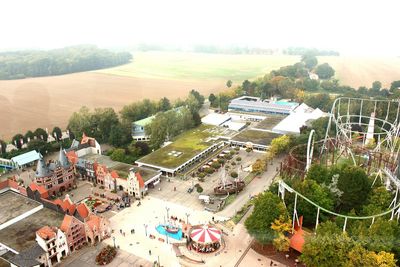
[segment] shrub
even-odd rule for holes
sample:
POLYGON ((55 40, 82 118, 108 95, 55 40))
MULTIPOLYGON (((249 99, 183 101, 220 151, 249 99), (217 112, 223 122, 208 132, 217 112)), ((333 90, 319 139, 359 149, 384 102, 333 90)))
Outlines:
POLYGON ((232 160, 231 165, 235 166, 237 164, 233 161, 232 160))
POLYGON ((107 245, 109 246, 104 247, 96 257, 96 264, 99 265, 105 265, 110 263, 115 257, 117 253, 116 249, 114 247, 107 245))
POLYGON ((241 161, 242 160, 241 157, 236 157, 236 161, 241 161))
POLYGON ((236 153, 235 150, 230 150, 229 154, 230 152, 230 155, 234 155, 236 153))
POLYGON ((226 154, 224 157, 224 158, 230 160, 228 159, 232 159, 232 156, 230 154, 226 154))
POLYGON ((205 181, 204 177, 198 177, 198 181, 200 182, 204 182, 205 181))
POLYGON ((234 149, 237 151, 241 150, 240 149, 240 147, 235 147, 234 149))
POLYGON ((238 177, 238 173, 234 171, 230 173, 230 176, 233 178, 237 178, 238 177))
POLYGON ((196 187, 196 191, 199 193, 202 193, 203 191, 203 189, 200 184, 196 184, 195 187, 196 187))
POLYGON ((200 178, 203 178, 207 175, 203 172, 200 172, 200 174, 199 172, 197 176, 200 178))
POLYGON ((218 159, 218 164, 219 162, 222 166, 225 162, 225 160, 224 159, 218 159))
POLYGON ((206 168, 205 171, 206 173, 210 174, 214 173, 215 169, 214 171, 214 168, 210 167, 211 168, 206 168))
POLYGON ((250 148, 246 148, 246 152, 248 153, 252 151, 252 149, 250 148))
POLYGON ((213 162, 211 166, 215 169, 218 169, 222 166, 217 162, 213 162))

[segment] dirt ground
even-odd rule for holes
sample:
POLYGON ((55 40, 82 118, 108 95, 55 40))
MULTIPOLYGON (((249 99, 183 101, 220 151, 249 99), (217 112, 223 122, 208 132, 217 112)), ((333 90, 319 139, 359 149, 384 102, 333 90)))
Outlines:
POLYGON ((85 105, 91 108, 98 107, 113 107, 118 111, 125 105, 145 98, 156 99, 166 96, 170 99, 184 98, 190 90, 195 89, 206 95, 224 89, 226 81, 201 81, 154 79, 127 77, 87 72, 66 75, 25 79, 21 80, 0 81, 0 139, 9 139, 16 133, 24 133, 28 130, 34 130, 39 127, 50 129, 55 126, 65 127, 71 114, 82 106, 85 105))

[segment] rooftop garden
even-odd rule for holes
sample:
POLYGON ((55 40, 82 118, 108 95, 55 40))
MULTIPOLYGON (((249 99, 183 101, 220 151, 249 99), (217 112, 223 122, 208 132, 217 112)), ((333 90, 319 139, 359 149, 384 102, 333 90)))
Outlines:
POLYGON ((243 131, 237 135, 233 138, 234 141, 245 142, 251 142, 255 144, 264 145, 270 145, 271 141, 275 138, 281 136, 278 134, 264 131, 252 130, 248 129, 244 131, 243 131))
POLYGON ((138 162, 145 163, 168 168, 175 168, 179 166, 196 155, 210 146, 215 142, 211 141, 206 141, 211 137, 217 136, 219 133, 218 128, 212 126, 206 125, 202 125, 198 127, 185 132, 178 136, 174 139, 173 143, 161 148, 150 154, 138 160, 138 162))

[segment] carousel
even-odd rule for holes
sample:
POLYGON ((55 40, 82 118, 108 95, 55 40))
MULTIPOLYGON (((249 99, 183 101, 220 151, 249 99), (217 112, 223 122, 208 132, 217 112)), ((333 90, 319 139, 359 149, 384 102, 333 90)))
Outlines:
POLYGON ((222 232, 218 229, 208 225, 203 225, 205 226, 196 227, 191 230, 190 235, 190 239, 191 241, 189 245, 191 250, 192 249, 197 252, 204 253, 211 253, 216 251, 220 248, 222 239, 222 232))

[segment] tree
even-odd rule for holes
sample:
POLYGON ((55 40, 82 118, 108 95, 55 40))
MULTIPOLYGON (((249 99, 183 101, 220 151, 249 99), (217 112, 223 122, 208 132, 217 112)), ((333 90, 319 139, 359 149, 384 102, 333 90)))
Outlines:
POLYGON ((113 128, 118 126, 119 121, 118 116, 114 110, 113 108, 96 108, 93 113, 93 114, 88 115, 91 117, 89 119, 91 123, 92 136, 99 140, 99 141, 104 142, 108 141, 109 137, 110 137, 110 133, 113 128))
POLYGON ((316 70, 315 71, 317 75, 318 75, 320 79, 329 79, 334 76, 335 72, 333 68, 327 63, 323 63, 323 64, 317 66, 316 70))
POLYGON ((233 81, 229 80, 226 82, 226 85, 229 89, 232 85, 232 82, 233 81))
POLYGON ((355 242, 345 233, 339 233, 341 234, 327 235, 306 235, 303 247, 302 255, 300 257, 302 262, 308 266, 328 267, 335 266, 343 266, 348 260, 348 252, 355 246, 355 242))
POLYGON ((390 91, 392 92, 398 89, 400 89, 400 80, 396 80, 398 81, 393 81, 391 84, 390 91))
POLYGON ((27 140, 25 141, 29 143, 29 141, 34 139, 35 135, 34 134, 30 129, 29 131, 27 131, 24 137, 24 139, 27 140))
POLYGON ((291 142, 291 140, 290 136, 286 135, 282 135, 282 136, 275 138, 271 141, 270 151, 275 155, 280 154, 288 150, 291 142))
POLYGON ((374 81, 372 84, 371 90, 373 93, 374 94, 378 94, 382 87, 382 83, 379 81, 374 81))
POLYGON ((331 178, 330 173, 327 167, 326 167, 321 164, 313 164, 309 169, 307 172, 306 177, 307 181, 309 179, 311 179, 315 181, 319 184, 323 184, 327 185, 330 183, 332 176, 331 178))
POLYGON ((199 111, 202 105, 196 97, 192 94, 190 94, 186 101, 188 107, 192 114, 199 111))
POLYGON ((257 174, 258 175, 262 173, 266 170, 267 166, 267 164, 265 160, 257 159, 255 163, 252 166, 252 172, 257 174))
POLYGON ((202 122, 201 123, 201 118, 198 112, 195 112, 192 114, 193 118, 194 126, 196 127, 200 125, 202 122))
POLYGON ((393 197, 389 191, 387 190, 385 186, 381 186, 379 187, 375 187, 372 191, 368 196, 367 203, 363 206, 362 210, 363 214, 368 215, 372 215, 377 214, 383 212, 387 210, 387 207, 389 207, 393 197))
POLYGON ((301 62, 303 62, 304 63, 306 68, 310 70, 314 68, 318 63, 318 61, 315 55, 311 53, 307 53, 303 55, 302 54, 301 62))
POLYGON ((92 131, 92 121, 91 114, 89 108, 82 106, 79 111, 73 113, 69 120, 68 127, 76 136, 81 137, 83 133, 84 133, 90 136, 93 132, 92 131))
POLYGON ((217 98, 212 92, 209 96, 208 100, 209 100, 211 106, 214 107, 215 103, 215 102, 217 99, 217 98))
POLYGON ((251 84, 251 82, 247 80, 246 80, 244 81, 243 81, 242 85, 242 89, 246 95, 249 95, 251 84))
POLYGON ((195 97, 197 99, 201 106, 202 105, 203 105, 205 100, 204 96, 203 96, 197 91, 192 89, 189 94, 189 96, 191 95, 195 97))
POLYGON ((58 127, 54 127, 52 131, 53 138, 54 136, 56 140, 59 141, 61 140, 62 136, 62 132, 60 128, 58 127))
POLYGON ((348 267, 371 266, 375 266, 396 267, 396 261, 394 257, 394 254, 383 251, 380 251, 378 254, 372 251, 367 250, 358 243, 353 249, 349 251, 348 256, 348 260, 345 266, 348 267))
POLYGON ((42 154, 43 155, 47 154, 50 150, 51 149, 51 145, 45 141, 41 139, 33 139, 35 140, 31 140, 27 145, 29 150, 35 150, 42 154))
POLYGON ((254 209, 251 215, 247 218, 245 222, 245 226, 251 236, 252 235, 259 243, 264 244, 271 243, 276 236, 274 231, 271 227, 272 223, 280 216, 289 217, 285 206, 278 196, 270 192, 265 192, 257 196, 257 197, 254 201, 254 209))
POLYGON ((110 157, 113 161, 124 162, 125 160, 125 150, 120 148, 116 148, 118 149, 114 149, 113 152, 110 157))
POLYGON ((162 98, 161 98, 158 104, 158 110, 163 112, 166 111, 170 110, 171 109, 171 105, 169 99, 165 97, 164 97, 162 98))
POLYGON ((146 155, 150 153, 150 149, 147 143, 145 142, 138 141, 134 143, 134 146, 140 150, 139 156, 140 155, 146 155))
POLYGON ((109 135, 108 142, 112 145, 116 147, 121 147, 125 145, 130 143, 132 141, 131 130, 129 126, 130 125, 125 125, 121 123, 118 123, 118 124, 112 127, 109 135))
POLYGON ((4 141, 0 139, 0 154, 4 154, 6 153, 6 149, 7 145, 4 141))
POLYGON ((290 241, 287 235, 292 229, 292 223, 291 219, 287 216, 285 217, 281 215, 278 219, 275 219, 273 223, 271 225, 271 229, 275 231, 277 233, 277 237, 273 240, 273 244, 275 248, 279 251, 283 251, 284 252, 289 251, 290 245, 290 241))
POLYGON ((341 170, 339 174, 338 187, 343 193, 340 198, 340 206, 343 210, 348 211, 352 209, 360 209, 362 205, 366 202, 368 195, 371 189, 371 185, 367 175, 363 169, 359 167, 355 166, 346 166, 341 170))
POLYGON ((21 149, 22 145, 25 143, 24 136, 21 134, 18 134, 14 135, 12 139, 12 143, 19 149, 21 149))

